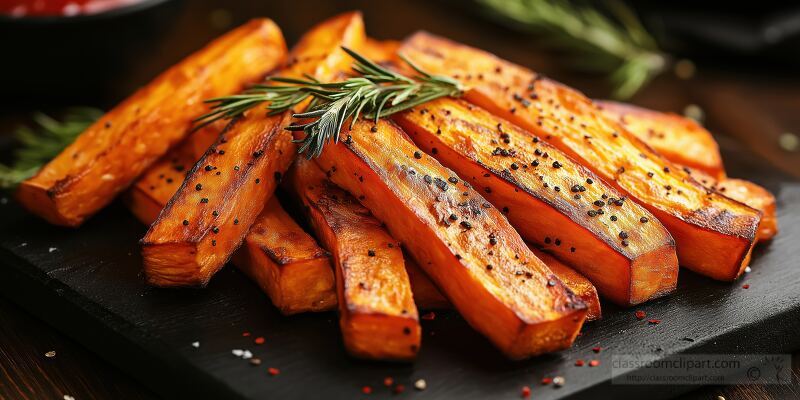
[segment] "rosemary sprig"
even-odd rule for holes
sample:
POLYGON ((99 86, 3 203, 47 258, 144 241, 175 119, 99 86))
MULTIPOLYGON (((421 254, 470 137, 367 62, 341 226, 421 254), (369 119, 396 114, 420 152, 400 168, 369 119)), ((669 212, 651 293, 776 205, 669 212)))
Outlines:
POLYGON ((33 128, 25 126, 20 127, 14 133, 16 140, 22 145, 15 151, 12 166, 0 164, 0 189, 11 189, 37 172, 39 168, 57 155, 94 122, 103 115, 102 111, 94 108, 86 107, 75 107, 66 110, 62 121, 58 121, 43 113, 39 112, 32 117, 37 127, 33 128))
POLYGON ((572 51, 575 56, 573 64, 576 69, 607 74, 614 88, 612 96, 618 99, 629 98, 654 77, 666 69, 669 63, 669 57, 660 51, 655 41, 648 33, 634 13, 621 2, 608 0, 607 15, 593 8, 575 5, 566 0, 478 0, 498 15, 524 30, 547 34, 556 45, 572 51))
POLYGON ((236 95, 210 99, 205 101, 212 104, 210 112, 195 120, 201 126, 219 119, 236 117, 264 102, 268 102, 266 108, 273 114, 289 110, 308 99, 312 99, 306 112, 293 114, 296 119, 311 120, 302 124, 288 126, 288 130, 305 132, 305 137, 300 141, 299 151, 310 158, 319 156, 327 143, 331 141, 338 142, 340 131, 349 118, 351 127, 360 117, 377 120, 390 115, 442 97, 459 97, 463 92, 463 88, 459 82, 448 77, 429 74, 419 68, 409 60, 401 56, 402 60, 416 73, 412 76, 406 76, 383 67, 347 48, 343 48, 354 60, 352 68, 357 75, 339 82, 325 83, 308 76, 304 79, 280 77, 268 78, 268 84, 258 85, 236 95))

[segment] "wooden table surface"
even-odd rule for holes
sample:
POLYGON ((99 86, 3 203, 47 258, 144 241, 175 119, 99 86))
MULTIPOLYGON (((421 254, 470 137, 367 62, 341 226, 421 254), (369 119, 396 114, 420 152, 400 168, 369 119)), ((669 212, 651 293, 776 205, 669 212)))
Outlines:
MULTIPOLYGON (((364 11, 368 32, 379 38, 401 38, 414 30, 421 28, 491 50, 504 57, 533 68, 581 89, 593 97, 602 97, 609 90, 598 78, 573 74, 559 67, 548 55, 531 46, 531 38, 518 35, 467 14, 452 14, 450 2, 299 1, 294 1, 292 9, 278 2, 218 1, 184 2, 178 17, 165 35, 162 46, 153 55, 132 68, 129 78, 112 87, 92 105, 107 107, 164 68, 226 29, 253 16, 272 17, 283 29, 288 41, 293 42, 309 25, 343 10, 360 9, 364 11)), ((761 159, 788 174, 800 178, 800 149, 790 152, 779 146, 779 138, 787 133, 800 133, 800 78, 731 70, 723 67, 699 65, 697 75, 691 80, 681 80, 669 74, 662 75, 631 101, 652 108, 681 113, 689 103, 697 105, 705 112, 705 123, 721 141, 749 149, 761 159)), ((42 321, 33 318, 16 305, 0 297, 0 399, 68 399, 70 395, 76 399, 156 399, 156 395, 42 321), (52 358, 45 355, 51 351, 56 353, 52 358)), ((794 357, 794 385, 703 387, 681 398, 688 399, 716 399, 718 395, 730 399, 800 398, 800 357, 794 357)), ((34 107, 22 106, 0 110, 0 140, 17 123, 25 120, 34 107)), ((58 105, 44 103, 35 108, 58 109, 58 105)))

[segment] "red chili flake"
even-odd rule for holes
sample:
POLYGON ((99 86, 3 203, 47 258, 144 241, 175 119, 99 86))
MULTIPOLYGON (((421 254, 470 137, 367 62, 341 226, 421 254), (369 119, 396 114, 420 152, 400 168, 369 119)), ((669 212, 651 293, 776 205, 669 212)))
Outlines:
POLYGON ((405 386, 401 384, 397 384, 393 389, 393 391, 395 394, 399 394, 404 392, 405 390, 405 386))
POLYGON ((252 334, 250 332, 246 331, 242 333, 242 336, 244 337, 248 337, 252 334))
POLYGON ((742 288, 745 289, 749 289, 750 287, 750 285, 749 284, 746 284, 742 285, 742 288))
POLYGON ((436 316, 434 312, 429 312, 420 317, 424 320, 434 320, 436 316))
POLYGON ((588 365, 591 367, 595 367, 600 365, 600 361, 598 360, 591 360, 588 365))
POLYGON ((584 365, 584 361, 581 359, 579 359, 575 361, 575 366, 580 367, 584 365))
POLYGON ((548 384, 552 383, 552 378, 550 377, 543 377, 541 380, 541 384, 544 385, 550 385, 548 384))
POLYGON ((526 398, 530 397, 531 393, 531 388, 528 386, 523 386, 521 392, 521 394, 522 398, 526 398))
POLYGON ((641 310, 637 310, 635 313, 636 318, 640 320, 644 319, 646 317, 646 313, 645 312, 641 310))
POLYGON ((373 389, 372 388, 371 386, 364 386, 361 388, 361 392, 364 394, 371 394, 373 389))
POLYGON ((658 324, 662 321, 658 319, 650 319, 649 318, 648 323, 653 324, 658 324))
POLYGON ((600 346, 597 346, 592 349, 594 353, 600 353, 602 349, 600 346))
POLYGON ((393 378, 391 377, 385 377, 383 381, 383 384, 388 387, 392 386, 394 382, 393 378))
POLYGON ((277 368, 271 367, 267 369, 269 370, 268 371, 269 375, 274 376, 278 375, 280 372, 281 371, 277 368))
POLYGON ((258 337, 254 339, 254 343, 258 345, 264 344, 265 342, 265 338, 263 337, 258 337))

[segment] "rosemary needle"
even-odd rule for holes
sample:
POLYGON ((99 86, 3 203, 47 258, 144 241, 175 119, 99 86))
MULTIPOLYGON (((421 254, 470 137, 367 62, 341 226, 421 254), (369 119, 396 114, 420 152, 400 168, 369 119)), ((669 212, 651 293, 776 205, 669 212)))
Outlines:
POLYGON ((380 66, 354 51, 343 47, 344 51, 354 59, 352 68, 357 75, 339 82, 324 83, 308 76, 304 78, 271 77, 266 84, 257 85, 239 94, 205 100, 211 104, 211 111, 195 120, 199 127, 217 120, 234 118, 266 101, 266 107, 272 115, 289 110, 308 99, 312 99, 307 111, 293 114, 294 118, 311 120, 299 125, 291 125, 285 129, 305 132, 304 138, 300 140, 299 152, 305 153, 308 158, 319 156, 328 141, 338 142, 340 132, 346 121, 350 120, 350 127, 361 117, 376 120, 442 97, 459 97, 463 92, 462 84, 452 78, 430 74, 422 70, 404 57, 400 57, 416 73, 412 76, 407 76, 380 66))

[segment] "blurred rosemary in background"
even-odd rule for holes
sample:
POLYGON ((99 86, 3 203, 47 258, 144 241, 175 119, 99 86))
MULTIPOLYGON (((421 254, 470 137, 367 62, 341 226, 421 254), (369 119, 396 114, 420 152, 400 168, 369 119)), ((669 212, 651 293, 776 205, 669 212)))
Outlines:
POLYGON ((511 22, 512 26, 525 31, 544 35, 555 46, 571 52, 571 66, 579 70, 607 75, 614 89, 612 95, 615 99, 628 99, 654 77, 670 67, 670 58, 658 48, 657 44, 632 11, 619 1, 607 1, 602 11, 586 6, 581 6, 566 0, 477 0, 503 20, 511 22))
POLYGON ((18 128, 13 134, 20 145, 14 153, 14 162, 9 166, 0 163, 0 189, 11 189, 37 172, 40 167, 52 159, 77 138, 82 132, 103 115, 101 110, 88 107, 76 107, 66 110, 61 121, 56 120, 46 114, 39 112, 32 117, 36 126, 32 128, 25 126, 18 128))

